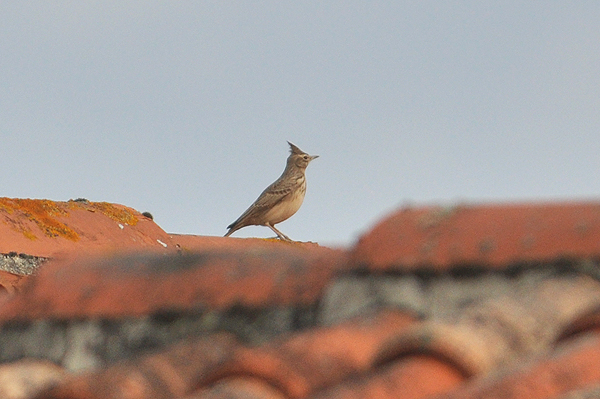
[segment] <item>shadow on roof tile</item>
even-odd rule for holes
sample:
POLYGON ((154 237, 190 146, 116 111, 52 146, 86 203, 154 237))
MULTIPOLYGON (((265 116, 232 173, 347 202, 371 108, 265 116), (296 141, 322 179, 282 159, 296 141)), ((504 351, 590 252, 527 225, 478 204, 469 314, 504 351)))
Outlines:
POLYGON ((589 333, 591 332, 600 333, 600 305, 597 307, 592 309, 588 312, 575 319, 567 326, 563 330, 557 340, 559 342, 568 341, 580 335, 589 333))
POLYGON ((178 398, 193 393, 199 382, 222 364, 230 359, 238 344, 231 335, 219 334, 178 344, 157 354, 147 355, 136 361, 125 361, 98 372, 73 376, 58 386, 40 395, 37 399, 167 399, 178 398))
POLYGON ((383 311, 374 316, 357 318, 334 327, 313 330, 283 338, 258 347, 244 347, 228 335, 215 335, 176 345, 157 354, 147 355, 137 361, 125 361, 98 372, 73 377, 40 398, 47 399, 71 399, 152 398, 159 399, 190 395, 195 392, 211 395, 232 389, 232 385, 249 378, 253 380, 251 390, 259 389, 276 394, 280 393, 285 397, 304 397, 320 389, 336 384, 353 375, 366 372, 371 368, 382 342, 414 322, 414 318, 404 312, 383 311))
POLYGON ((8 294, 12 295, 20 291, 22 287, 26 282, 29 277, 11 273, 0 270, 0 295, 4 294, 8 294))
POLYGON ((564 328, 577 318, 600 305, 600 283, 586 276, 575 276, 545 280, 514 296, 504 296, 473 305, 453 319, 445 321, 428 321, 415 326, 390 340, 379 355, 379 361, 383 364, 413 353, 426 353, 449 361, 470 376, 482 375, 524 358, 551 350, 564 328))
POLYGON ((453 365, 435 357, 421 354, 414 354, 403 358, 395 362, 382 366, 363 375, 353 377, 344 382, 316 394, 310 399, 392 399, 396 398, 409 399, 416 399, 447 392, 457 387, 465 380, 465 376, 453 365))
POLYGON ((447 394, 435 398, 439 399, 451 399, 455 398, 468 399, 482 398, 493 399, 546 399, 555 398, 573 391, 597 386, 600 382, 600 337, 597 333, 582 336, 559 347, 555 350, 545 355, 530 358, 508 368, 502 369, 485 377, 475 379, 447 394))
POLYGON ((369 317, 358 317, 333 327, 317 329, 301 333, 254 348, 241 348, 232 361, 212 377, 217 380, 230 378, 240 375, 251 375, 268 382, 290 397, 304 397, 313 392, 336 383, 357 373, 364 373, 370 369, 381 346, 390 336, 403 330, 416 321, 413 317, 403 312, 385 310, 369 317))

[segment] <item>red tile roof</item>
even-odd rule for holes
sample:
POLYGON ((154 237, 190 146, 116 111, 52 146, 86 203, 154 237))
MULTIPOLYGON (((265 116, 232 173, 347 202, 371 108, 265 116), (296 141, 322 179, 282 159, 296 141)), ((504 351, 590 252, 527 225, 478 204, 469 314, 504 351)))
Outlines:
POLYGON ((122 206, 84 202, 64 203, 4 199, 0 205, 6 239, 2 251, 50 257, 32 277, 0 272, 0 285, 6 289, 0 297, 0 359, 28 358, 22 363, 0 363, 0 380, 8 378, 24 388, 38 369, 40 378, 26 399, 195 398, 375 398, 566 398, 570 395, 594 395, 600 382, 600 203, 536 203, 413 208, 402 209, 384 219, 349 249, 332 249, 309 243, 285 243, 274 240, 224 238, 167 234, 138 212, 122 206), (125 225, 117 218, 133 215, 139 220, 125 225), (84 372, 75 374, 72 364, 88 365, 84 372), (32 358, 56 361, 57 365, 32 358))
POLYGON ((600 203, 593 202, 575 203, 544 203, 473 205, 460 205, 444 207, 435 206, 420 208, 404 207, 381 221, 367 234, 362 237, 356 246, 353 256, 356 263, 365 264, 374 269, 400 268, 405 269, 431 268, 440 270, 463 265, 480 265, 499 268, 521 263, 545 261, 563 258, 600 257, 600 203))
POLYGON ((234 399, 238 398, 253 399, 286 399, 290 398, 272 386, 259 379, 249 376, 241 376, 220 381, 214 385, 211 389, 198 391, 184 398, 189 399, 234 399))
POLYGON ((47 361, 31 360, 25 360, 20 362, 0 365, 0 398, 6 399, 27 398, 31 397, 53 385, 60 383, 65 378, 67 373, 58 366, 47 361))
POLYGON ((85 252, 101 252, 149 249, 168 251, 177 251, 169 235, 151 220, 133 209, 120 205, 103 202, 75 201, 61 202, 46 200, 0 198, 0 253, 15 252, 44 257, 52 257, 60 253, 85 252))
POLYGON ((414 319, 400 312, 385 311, 371 317, 353 320, 342 325, 298 334, 283 340, 257 347, 247 347, 224 335, 212 336, 176 346, 158 355, 150 355, 139 361, 129 364, 121 364, 96 373, 90 373, 67 382, 45 398, 102 398, 141 397, 166 398, 191 393, 198 388, 203 395, 214 396, 218 392, 232 389, 232 385, 250 386, 252 390, 277 392, 287 397, 305 397, 311 393, 358 373, 367 371, 372 366, 380 342, 413 323, 414 319), (126 392, 134 383, 139 391, 132 396, 126 392), (247 377, 251 377, 252 383, 248 382, 247 377))
POLYGON ((219 334, 188 342, 177 344, 161 353, 145 357, 132 362, 124 362, 95 373, 74 376, 49 392, 41 395, 39 399, 94 398, 102 399, 143 398, 165 399, 181 397, 190 393, 194 390, 199 382, 226 361, 231 358, 239 344, 229 335, 219 334))
POLYGON ((208 251, 201 253, 183 253, 173 256, 155 253, 119 255, 99 258, 85 256, 48 261, 39 272, 34 284, 26 284, 22 289, 24 294, 12 298, 1 306, 0 321, 21 318, 32 319, 54 317, 116 317, 142 315, 163 310, 191 310, 203 307, 222 309, 241 304, 248 307, 315 303, 329 280, 336 273, 346 267, 344 252, 319 247, 309 251, 299 246, 284 244, 266 251, 258 247, 251 250, 208 251), (68 290, 64 289, 68 280, 68 290))
POLYGON ((16 292, 21 290, 21 286, 24 284, 28 277, 21 275, 15 274, 0 270, 0 297, 4 293, 13 294, 16 292))
POLYGON ((562 329, 561 334, 558 339, 560 342, 571 339, 575 336, 591 332, 600 333, 600 306, 598 306, 587 312, 581 312, 579 316, 572 319, 564 329, 562 329))
POLYGON ((453 365, 438 357, 419 353, 415 353, 380 368, 376 372, 352 378, 336 386, 326 389, 311 397, 311 399, 363 399, 367 398, 388 399, 396 398, 409 399, 425 398, 450 391, 465 382, 465 376, 453 365))
POLYGON ((356 374, 368 371, 373 365, 381 343, 415 322, 414 318, 402 312, 384 311, 372 316, 355 319, 338 326, 311 331, 291 336, 282 341, 251 348, 244 348, 238 351, 230 363, 224 365, 211 379, 219 381, 246 375, 251 375, 275 386, 288 397, 305 397, 312 393, 356 374))
POLYGON ((500 372, 478 379, 440 397, 446 399, 468 399, 472 398, 503 399, 539 399, 554 398, 572 391, 595 385, 600 382, 600 337, 597 333, 578 338, 574 341, 559 347, 550 354, 529 359, 509 369, 505 368, 500 372))

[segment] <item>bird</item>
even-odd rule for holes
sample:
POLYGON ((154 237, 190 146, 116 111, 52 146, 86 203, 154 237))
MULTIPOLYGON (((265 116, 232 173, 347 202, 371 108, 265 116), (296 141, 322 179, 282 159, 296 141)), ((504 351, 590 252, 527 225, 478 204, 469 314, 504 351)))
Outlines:
POLYGON ((295 145, 288 141, 290 148, 290 154, 287 159, 286 166, 280 177, 263 191, 252 205, 236 220, 227 227, 228 230, 225 237, 244 227, 252 225, 266 226, 276 233, 278 238, 283 241, 292 242, 290 238, 277 229, 275 225, 288 219, 298 211, 304 200, 306 189, 306 183, 305 172, 308 165, 311 161, 319 157, 318 155, 309 155, 295 145))

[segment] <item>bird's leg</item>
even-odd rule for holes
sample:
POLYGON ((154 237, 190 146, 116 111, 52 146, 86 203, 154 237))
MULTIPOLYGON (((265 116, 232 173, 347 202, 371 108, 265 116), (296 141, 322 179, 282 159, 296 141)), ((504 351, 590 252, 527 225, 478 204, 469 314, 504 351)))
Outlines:
POLYGON ((292 240, 269 223, 266 223, 266 226, 272 229, 277 235, 280 239, 286 241, 290 242, 294 241, 292 240))

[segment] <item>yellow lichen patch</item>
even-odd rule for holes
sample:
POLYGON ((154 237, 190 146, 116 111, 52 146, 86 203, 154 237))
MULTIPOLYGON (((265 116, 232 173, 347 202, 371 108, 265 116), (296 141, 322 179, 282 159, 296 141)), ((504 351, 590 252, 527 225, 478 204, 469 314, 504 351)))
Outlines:
POLYGON ((104 202, 89 202, 87 206, 105 215, 118 222, 126 224, 133 226, 137 224, 139 219, 136 214, 125 208, 121 208, 114 205, 110 203, 104 202))
MULTIPOLYGON (((79 240, 79 235, 73 230, 63 223, 56 219, 57 216, 68 216, 64 203, 61 203, 48 200, 20 199, 0 198, 0 208, 12 214, 16 211, 23 213, 28 219, 36 223, 46 236, 51 237, 61 237, 75 241, 79 240)), ((22 232, 28 239, 35 239, 36 237, 30 230, 23 228, 22 232)))
POLYGON ((25 237, 33 241, 37 239, 37 235, 36 237, 31 230, 26 228, 23 228, 21 231, 25 237))
POLYGON ((12 206, 7 206, 5 203, 5 201, 10 201, 10 199, 6 198, 0 198, 0 209, 10 214, 12 214, 14 210, 12 206))
POLYGON ((33 232, 26 224, 21 221, 17 221, 11 220, 7 224, 11 225, 12 229, 23 234, 27 239, 32 240, 32 241, 37 239, 38 238, 33 232))
POLYGON ((286 241, 276 237, 272 238, 262 238, 262 240, 270 242, 278 242, 286 244, 298 244, 301 242, 293 241, 286 241))

